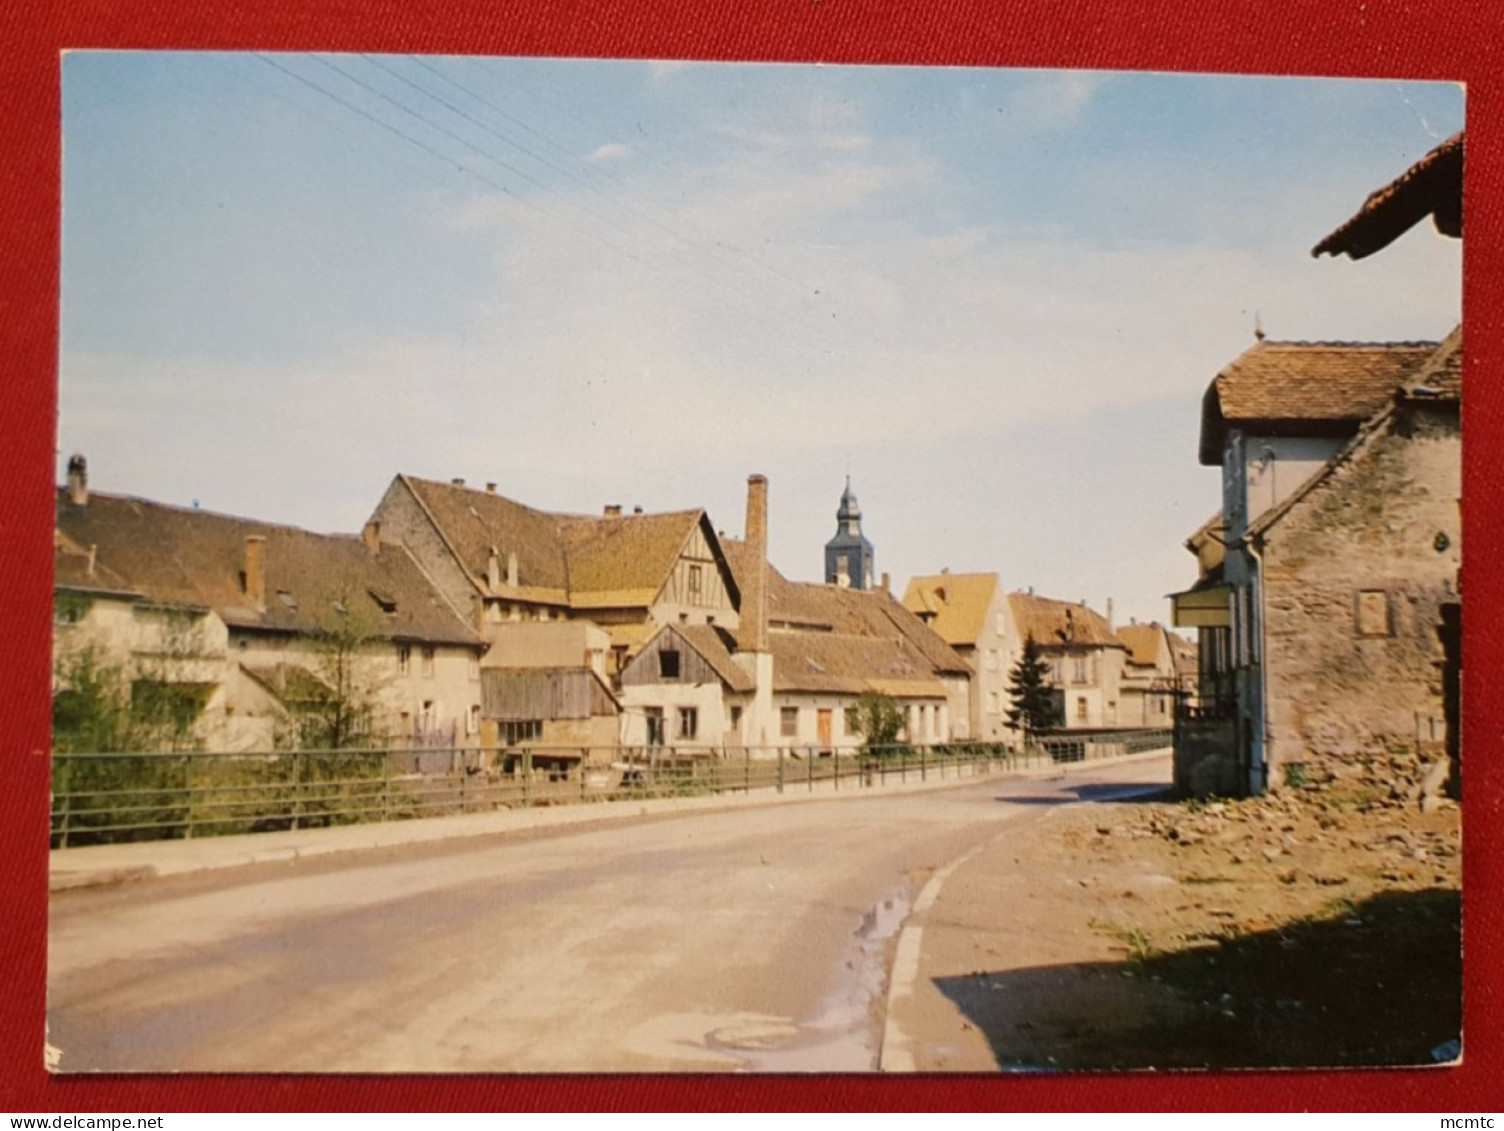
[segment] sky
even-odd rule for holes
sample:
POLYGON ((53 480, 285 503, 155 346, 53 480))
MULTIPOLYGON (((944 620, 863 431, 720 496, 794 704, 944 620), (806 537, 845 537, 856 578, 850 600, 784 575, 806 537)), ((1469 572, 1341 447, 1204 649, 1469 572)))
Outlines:
POLYGON ((1423 224, 1370 260, 1312 259, 1309 248, 1463 122, 1464 92, 1455 84, 1094 72, 384 56, 74 52, 63 60, 64 170, 58 477, 74 451, 88 456, 91 488, 325 531, 358 531, 395 474, 466 480, 540 509, 590 514, 611 503, 653 511, 704 508, 719 531, 742 536, 748 474, 769 477, 771 562, 790 579, 818 581, 848 475, 877 559, 898 593, 919 573, 995 571, 1006 587, 1113 608, 1117 621, 1169 619, 1168 594, 1195 581, 1184 539, 1218 508, 1219 470, 1197 464, 1200 398, 1217 371, 1254 343, 1255 325, 1277 340, 1439 340, 1460 320, 1462 247, 1423 224))

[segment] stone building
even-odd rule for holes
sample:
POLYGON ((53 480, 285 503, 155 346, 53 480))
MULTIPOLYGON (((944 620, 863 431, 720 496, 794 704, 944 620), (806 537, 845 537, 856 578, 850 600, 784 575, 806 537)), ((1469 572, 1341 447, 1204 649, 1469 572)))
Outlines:
POLYGON ((55 531, 55 690, 65 711, 83 660, 106 667, 127 685, 132 712, 158 701, 181 723, 174 741, 214 749, 266 749, 304 740, 300 733, 321 706, 341 697, 360 716, 350 724, 364 742, 450 747, 478 742, 481 701, 479 659, 485 644, 449 607, 405 548, 372 536, 314 534, 297 528, 91 491, 83 459, 74 457, 67 485, 58 491, 55 531))
MULTIPOLYGON (((1221 584, 1215 589, 1227 602, 1228 695, 1217 738, 1236 767, 1230 775, 1244 789, 1259 793, 1271 784, 1277 759, 1272 748, 1281 720, 1291 719, 1290 696, 1300 689, 1270 679, 1266 661, 1268 614, 1282 585, 1287 596, 1303 584, 1299 572, 1268 574, 1265 561, 1266 531, 1340 461, 1347 460, 1355 438, 1368 435, 1372 422, 1389 411, 1398 393, 1437 356, 1439 343, 1317 343, 1260 341, 1220 372, 1210 384, 1203 402, 1200 444, 1201 462, 1222 467, 1221 584), (1281 702, 1269 699, 1278 685, 1283 689, 1281 702)), ((1367 538, 1382 548, 1387 496, 1380 492, 1368 506, 1333 517, 1368 525, 1367 538)), ((1362 575, 1362 564, 1338 555, 1339 566, 1355 579, 1362 575)), ((1284 745, 1277 757, 1297 764, 1309 759, 1284 745)), ((1220 780, 1229 774, 1205 772, 1220 780)))
POLYGON ((1433 761, 1444 754, 1447 731, 1443 700, 1441 631, 1445 607, 1457 604, 1461 541, 1460 365, 1461 333, 1458 329, 1319 473, 1248 525, 1243 553, 1251 559, 1261 591, 1261 663, 1265 697, 1263 755, 1270 772, 1286 779, 1339 777, 1360 770, 1359 761, 1392 758, 1433 761))
MULTIPOLYGON (((1177 725, 1176 779, 1183 792, 1257 792, 1314 777, 1330 780, 1360 772, 1403 779, 1444 748, 1456 768, 1460 658, 1460 463, 1461 327, 1440 343, 1258 343, 1213 380, 1203 401, 1200 460, 1223 468, 1223 509, 1186 544, 1198 557, 1200 577, 1193 588, 1175 596, 1176 624, 1199 628, 1202 702, 1177 725)), ((1371 193, 1358 213, 1315 246, 1311 254, 1362 258, 1380 250, 1428 216, 1443 235, 1462 236, 1463 133, 1443 142, 1388 186, 1371 193)))

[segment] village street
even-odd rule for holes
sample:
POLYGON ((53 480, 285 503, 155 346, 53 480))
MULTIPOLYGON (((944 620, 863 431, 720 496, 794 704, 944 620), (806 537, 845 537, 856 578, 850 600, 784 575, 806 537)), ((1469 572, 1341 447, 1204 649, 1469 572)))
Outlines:
POLYGON ((1064 806, 1144 793, 1169 783, 1169 755, 1112 765, 1053 770, 921 793, 865 795, 678 815, 256 866, 54 894, 51 909, 49 1040, 67 1071, 863 1071, 878 1068, 895 944, 914 903, 933 878, 980 847, 1038 834, 1038 822, 1064 806))

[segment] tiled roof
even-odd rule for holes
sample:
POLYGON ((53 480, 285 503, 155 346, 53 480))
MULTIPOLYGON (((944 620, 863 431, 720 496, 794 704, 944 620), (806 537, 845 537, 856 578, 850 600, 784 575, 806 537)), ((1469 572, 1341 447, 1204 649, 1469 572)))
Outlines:
POLYGON ((901 684, 910 696, 944 698, 945 689, 928 660, 904 639, 869 637, 840 633, 770 632, 769 646, 774 658, 774 689, 779 692, 817 692, 858 695, 883 690, 891 694, 894 687, 901 684))
MULTIPOLYGON (((368 622, 370 634, 380 638, 480 646, 479 638, 456 616, 402 546, 386 542, 373 554, 359 536, 314 534, 300 529, 92 491, 85 505, 73 505, 65 489, 58 489, 55 528, 70 546, 94 550, 96 575, 106 577, 156 603, 212 609, 228 624, 239 628, 301 633, 319 631, 340 615, 334 603, 368 622), (255 607, 241 581, 246 564, 246 537, 264 536, 265 608, 255 607)), ((59 583, 78 581, 75 554, 59 583)))
MULTIPOLYGON (((769 563, 767 593, 770 650, 774 656, 774 677, 777 690, 860 694, 878 689, 875 681, 914 683, 916 695, 944 695, 939 674, 967 674, 971 670, 957 652, 885 590, 859 590, 831 585, 790 582, 769 563)), ((747 572, 752 568, 752 554, 744 541, 722 538, 722 547, 743 591, 747 572)), ((740 633, 744 639, 750 626, 743 624, 740 633)))
POLYGON ((1125 647, 1102 616, 1085 606, 1019 592, 1008 594, 1015 621, 1023 637, 1032 637, 1037 645, 1045 649, 1073 646, 1125 647))
POLYGON ((1220 464, 1227 425, 1257 425, 1273 432, 1297 433, 1354 427, 1377 411, 1437 350, 1437 342, 1358 343, 1344 342, 1288 342, 1260 341, 1237 358, 1212 380, 1203 400, 1199 459, 1204 464, 1220 464))
POLYGON ((1396 180, 1370 194, 1357 214, 1315 246, 1312 256, 1345 254, 1354 260, 1363 258, 1387 246, 1428 215, 1432 216, 1437 230, 1448 236, 1461 237, 1463 228, 1462 200, 1465 136, 1460 131, 1432 150, 1396 180))
POLYGON ((1461 399, 1463 358, 1462 339, 1462 328, 1459 324, 1442 342, 1424 364, 1419 367, 1405 386, 1405 394, 1412 397, 1434 397, 1456 400, 1461 399))
POLYGON ((575 608, 592 608, 646 605, 655 600, 697 524, 710 533, 703 511, 695 510, 647 515, 583 516, 538 511, 495 493, 408 476, 401 476, 436 522, 466 570, 476 579, 485 579, 493 547, 504 561, 509 552, 517 554, 519 588, 548 591, 575 608))
POLYGON ((105 594, 140 599, 145 596, 134 589, 125 578, 98 559, 98 555, 79 545, 60 530, 55 532, 54 588, 105 594))
POLYGON ((1157 623, 1124 625, 1117 630, 1118 637, 1128 649, 1128 661, 1135 665, 1153 667, 1158 663, 1162 650, 1167 644, 1165 628, 1157 623))
POLYGON ((750 692, 756 688, 751 676, 733 660, 732 652, 735 642, 730 633, 724 629, 709 625, 681 625, 667 627, 663 631, 676 633, 705 660, 731 691, 750 692))
POLYGON ((910 580, 903 599, 904 607, 916 614, 934 614, 925 623, 950 645, 975 646, 985 631, 987 613, 992 604, 1000 583, 996 573, 946 574, 916 577, 910 580))
POLYGON ((486 578, 491 550, 495 547, 504 561, 508 552, 517 554, 519 582, 524 586, 555 590, 561 595, 567 590, 568 574, 556 516, 520 504, 503 496, 409 476, 400 476, 432 517, 456 553, 462 566, 475 578, 486 578))
POLYGON ((592 594, 640 594, 632 603, 649 604, 662 588, 696 526, 703 520, 702 510, 594 518, 561 518, 560 523, 568 568, 569 586, 572 598, 592 594))

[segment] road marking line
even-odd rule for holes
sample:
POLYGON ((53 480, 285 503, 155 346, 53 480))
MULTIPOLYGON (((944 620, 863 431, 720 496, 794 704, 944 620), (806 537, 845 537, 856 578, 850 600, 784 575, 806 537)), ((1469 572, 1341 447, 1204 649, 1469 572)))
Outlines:
POLYGON ((912 921, 926 914, 933 905, 945 881, 960 867, 971 860, 990 844, 990 840, 976 846, 932 875, 916 899, 908 920, 899 933, 890 981, 882 1044, 879 1056, 879 1070, 886 1072, 915 1071, 913 1041, 895 1020, 895 1003, 912 995, 918 978, 923 928, 912 921))

